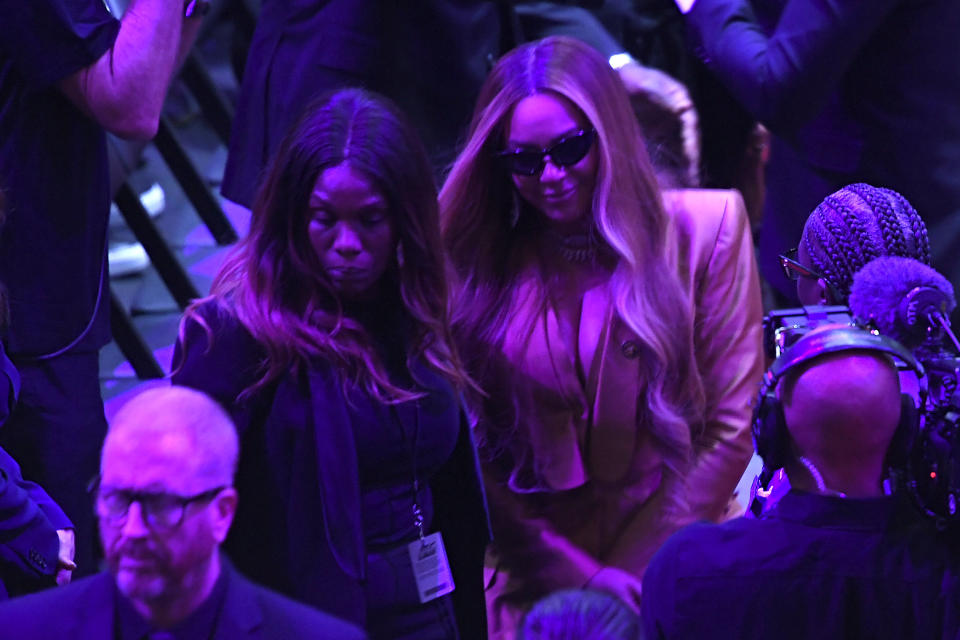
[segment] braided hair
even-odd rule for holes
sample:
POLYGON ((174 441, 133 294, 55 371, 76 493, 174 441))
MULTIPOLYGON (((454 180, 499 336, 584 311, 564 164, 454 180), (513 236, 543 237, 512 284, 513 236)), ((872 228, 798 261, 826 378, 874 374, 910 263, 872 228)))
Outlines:
POLYGON ((808 218, 801 241, 814 267, 834 288, 845 301, 856 272, 873 259, 882 256, 897 256, 915 259, 926 265, 930 265, 930 247, 926 226, 911 204, 900 194, 890 189, 874 187, 863 183, 849 185, 826 197, 808 218))

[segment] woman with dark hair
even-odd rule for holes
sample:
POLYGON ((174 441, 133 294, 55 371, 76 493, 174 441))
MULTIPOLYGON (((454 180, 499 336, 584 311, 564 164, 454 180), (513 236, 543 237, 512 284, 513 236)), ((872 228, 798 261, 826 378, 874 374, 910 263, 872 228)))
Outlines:
POLYGON ((255 203, 250 232, 228 259, 213 283, 211 296, 188 308, 174 360, 173 382, 207 391, 230 410, 241 434, 242 453, 237 481, 242 504, 226 548, 240 569, 262 583, 365 627, 372 638, 480 638, 483 628, 481 567, 488 529, 469 431, 463 418, 458 394, 472 385, 450 340, 447 294, 432 170, 419 139, 397 109, 383 98, 355 88, 330 94, 314 103, 287 136, 273 160, 255 203), (413 564, 442 555, 445 545, 453 580, 441 570, 416 578, 413 564))
POLYGON ((644 148, 641 132, 620 79, 600 55, 576 39, 552 37, 517 48, 498 62, 483 87, 465 146, 439 195, 444 238, 459 282, 454 327, 470 373, 486 393, 472 404, 495 537, 489 558, 488 616, 492 636, 511 637, 526 606, 556 589, 589 587, 611 592, 636 608, 644 566, 665 538, 691 520, 727 518, 730 497, 751 455, 748 406, 762 371, 759 285, 743 202, 736 192, 695 190, 661 193, 644 148))

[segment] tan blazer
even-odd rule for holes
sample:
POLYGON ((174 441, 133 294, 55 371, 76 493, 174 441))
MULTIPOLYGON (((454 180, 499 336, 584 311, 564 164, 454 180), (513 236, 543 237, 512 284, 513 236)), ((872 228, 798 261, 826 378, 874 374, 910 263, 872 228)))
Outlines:
POLYGON ((583 587, 603 566, 614 566, 640 577, 654 551, 676 528, 695 519, 722 519, 734 489, 752 453, 749 427, 750 403, 762 374, 762 308, 752 242, 742 198, 736 191, 686 190, 666 193, 664 202, 671 217, 670 257, 695 309, 693 341, 696 361, 706 393, 706 425, 692 435, 693 463, 683 482, 666 482, 660 453, 643 424, 645 393, 635 335, 615 315, 606 283, 589 290, 583 298, 575 355, 567 352, 554 311, 535 301, 532 280, 520 279, 503 352, 518 382, 512 390, 521 423, 521 436, 529 439, 528 455, 512 462, 520 470, 507 477, 502 469, 486 464, 484 470, 495 540, 489 559, 488 612, 493 637, 510 637, 522 608, 554 589, 583 587), (690 507, 684 513, 666 518, 666 507, 680 494, 690 507))

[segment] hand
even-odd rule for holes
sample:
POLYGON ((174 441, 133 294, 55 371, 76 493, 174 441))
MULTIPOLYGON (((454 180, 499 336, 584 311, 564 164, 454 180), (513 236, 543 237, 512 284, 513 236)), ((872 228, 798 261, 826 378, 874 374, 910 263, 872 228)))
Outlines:
POLYGON ((70 582, 73 572, 77 567, 73 560, 75 553, 75 537, 74 530, 70 529, 61 529, 56 531, 59 539, 58 568, 56 575, 56 585, 61 586, 65 585, 70 582))
POLYGON ((618 598, 635 613, 640 614, 640 601, 642 590, 641 581, 636 577, 618 568, 607 566, 602 569, 587 582, 586 587, 606 592, 618 598))

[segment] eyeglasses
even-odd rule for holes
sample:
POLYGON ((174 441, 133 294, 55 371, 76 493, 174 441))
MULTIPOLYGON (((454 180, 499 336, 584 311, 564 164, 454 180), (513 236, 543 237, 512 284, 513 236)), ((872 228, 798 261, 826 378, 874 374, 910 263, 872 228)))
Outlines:
POLYGON ((779 255, 780 264, 784 274, 789 280, 796 281, 802 278, 806 278, 823 281, 829 294, 828 300, 832 301, 831 304, 844 303, 846 297, 841 294, 836 285, 819 272, 808 267, 797 261, 797 257, 798 251, 796 247, 788 251, 784 254, 779 255))
POLYGON ((187 507, 192 503, 210 501, 228 486, 220 486, 189 496, 184 496, 162 492, 132 491, 99 487, 99 476, 91 485, 91 491, 96 497, 96 513, 108 526, 122 526, 126 521, 131 504, 136 501, 140 506, 142 517, 147 527, 154 531, 167 531, 175 529, 182 524, 187 507))
POLYGON ((784 274, 790 280, 796 281, 802 278, 820 279, 823 278, 826 282, 826 278, 818 272, 804 265, 797 261, 798 249, 794 248, 779 256, 780 264, 784 274))
POLYGON ((538 150, 526 149, 519 149, 503 151, 496 155, 510 172, 518 175, 531 176, 539 175, 544 169, 546 156, 550 157, 552 163, 559 167, 567 167, 575 164, 582 160, 589 151, 596 137, 596 131, 592 129, 581 129, 562 138, 549 147, 538 150))

